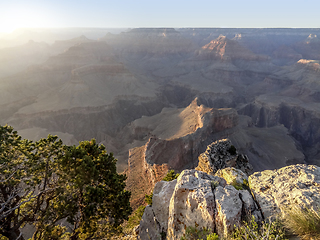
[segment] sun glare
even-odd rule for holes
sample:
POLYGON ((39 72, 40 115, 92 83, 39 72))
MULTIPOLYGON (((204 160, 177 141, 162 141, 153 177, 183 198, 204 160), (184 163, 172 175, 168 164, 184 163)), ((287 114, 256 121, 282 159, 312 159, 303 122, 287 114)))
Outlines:
POLYGON ((52 25, 48 17, 49 16, 46 16, 44 12, 39 10, 22 8, 18 8, 16 9, 12 9, 6 12, 0 16, 0 32, 9 33, 13 31, 18 28, 40 28, 49 27, 52 25))

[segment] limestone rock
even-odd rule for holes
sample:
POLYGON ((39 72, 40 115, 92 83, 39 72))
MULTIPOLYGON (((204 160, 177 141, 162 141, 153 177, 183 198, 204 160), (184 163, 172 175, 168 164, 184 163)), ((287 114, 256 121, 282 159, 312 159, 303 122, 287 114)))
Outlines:
POLYGON ((255 173, 249 177, 249 184, 257 202, 259 203, 262 212, 265 218, 274 217, 278 214, 286 215, 285 213, 288 208, 297 206, 307 208, 313 208, 317 209, 320 203, 320 167, 312 165, 299 164, 285 167, 277 170, 271 171, 271 170, 255 173))
POLYGON ((171 198, 177 182, 177 180, 174 180, 169 182, 163 181, 158 182, 155 186, 153 193, 152 203, 153 205, 153 210, 155 215, 158 220, 161 227, 161 231, 166 233, 167 229, 168 221, 169 210, 170 200, 171 198))
MULTIPOLYGON (((156 184, 154 191, 152 206, 147 207, 140 223, 139 236, 141 240, 150 239, 168 239, 173 240, 181 238, 185 233, 186 228, 190 226, 200 229, 207 228, 223 236, 227 236, 233 230, 234 225, 238 225, 248 216, 254 215, 258 221, 262 220, 262 216, 250 192, 246 190, 237 190, 232 186, 227 184, 226 179, 216 176, 210 175, 204 172, 196 170, 184 170, 176 180, 169 182, 160 182, 156 184)), ((239 170, 233 169, 226 169, 225 172, 231 172, 235 175, 230 174, 230 176, 236 176, 246 178, 246 175, 239 170)))
MULTIPOLYGON (((245 213, 242 215, 254 216, 256 221, 259 222, 263 220, 262 215, 259 209, 257 204, 252 197, 251 192, 249 192, 247 188, 246 190, 239 190, 239 197, 243 203, 242 210, 245 213)), ((245 188, 245 180, 248 181, 248 179, 247 175, 242 172, 241 170, 233 168, 224 168, 226 169, 221 169, 217 171, 216 176, 220 177, 225 179, 227 183, 232 185, 236 183, 244 188, 245 188)), ((225 231, 226 233, 232 229, 230 229, 225 231)), ((237 223, 239 222, 239 219, 237 219, 237 223)), ((221 200, 217 200, 215 201, 219 201, 221 200)), ((232 225, 236 224, 236 222, 232 225)), ((217 195, 217 190, 216 193, 217 195)))
POLYGON ((248 216, 254 216, 254 217, 257 222, 261 222, 263 219, 262 214, 257 204, 253 198, 251 192, 250 192, 247 190, 239 190, 239 196, 242 202, 243 202, 242 211, 244 211, 245 214, 243 215, 248 216))
POLYGON ((139 235, 140 239, 144 240, 145 239, 161 239, 161 226, 157 219, 156 219, 152 206, 148 205, 145 209, 144 213, 140 222, 139 231, 139 235))
POLYGON ((218 186, 216 189, 215 194, 217 214, 215 219, 217 232, 219 236, 223 236, 227 237, 228 233, 234 229, 234 225, 239 226, 241 222, 242 206, 242 202, 239 196, 239 192, 233 186, 229 185, 224 188, 218 186))
POLYGON ((170 202, 169 212, 168 231, 167 235, 168 239, 180 239, 188 226, 203 228, 205 227, 213 230, 215 227, 215 200, 212 188, 212 181, 220 182, 218 183, 224 186, 225 182, 223 180, 215 176, 211 176, 203 172, 192 170, 185 170, 180 175, 170 202))
POLYGON ((249 162, 247 157, 244 155, 238 155, 237 151, 229 139, 223 139, 213 142, 212 144, 208 145, 206 151, 198 156, 199 163, 196 169, 213 175, 220 169, 228 167, 234 167, 241 170, 249 175, 251 173, 253 168, 249 162))
POLYGON ((147 206, 145 211, 140 222, 139 231, 139 235, 141 239, 161 239, 161 233, 166 233, 167 231, 169 208, 170 200, 176 184, 177 180, 170 181, 172 182, 161 181, 156 184, 153 193, 152 206, 147 206))

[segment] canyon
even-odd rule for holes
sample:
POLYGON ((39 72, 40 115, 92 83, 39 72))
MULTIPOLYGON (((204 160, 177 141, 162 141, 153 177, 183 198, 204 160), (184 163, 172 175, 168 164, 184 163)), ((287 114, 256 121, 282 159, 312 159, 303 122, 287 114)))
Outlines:
POLYGON ((25 138, 36 140, 49 134, 56 134, 67 144, 76 144, 80 141, 94 138, 118 158, 118 171, 127 173, 127 186, 134 196, 133 202, 135 206, 142 203, 145 194, 150 193, 156 183, 171 169, 179 171, 198 166, 198 157, 212 142, 224 138, 229 138, 238 151, 249 158, 254 171, 272 170, 299 163, 320 165, 320 42, 318 38, 320 29, 275 29, 171 28, 140 28, 136 29, 77 29, 15 32, 0 38, 0 125, 10 124, 25 138))

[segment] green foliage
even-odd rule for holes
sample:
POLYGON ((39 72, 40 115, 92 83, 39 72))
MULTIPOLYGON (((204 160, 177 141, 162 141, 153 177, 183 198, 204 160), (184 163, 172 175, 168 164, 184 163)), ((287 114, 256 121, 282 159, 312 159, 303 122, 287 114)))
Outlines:
POLYGON ((320 210, 316 211, 312 209, 304 209, 304 210, 298 207, 296 207, 286 212, 286 216, 284 220, 284 223, 287 229, 293 233, 298 235, 303 239, 320 239, 320 210))
POLYGON ((250 192, 250 188, 249 183, 247 179, 244 179, 243 182, 243 188, 249 190, 250 192))
POLYGON ((128 234, 132 232, 133 228, 138 225, 139 225, 141 219, 143 215, 145 208, 145 206, 140 206, 133 212, 129 218, 129 219, 125 225, 124 230, 124 232, 128 234))
POLYGON ((271 222, 272 221, 267 222, 263 222, 261 226, 260 227, 253 216, 252 215, 252 219, 248 222, 244 222, 242 226, 238 227, 235 227, 235 231, 233 233, 232 239, 251 240, 258 240, 262 239, 269 240, 273 240, 275 239, 282 240, 286 239, 284 229, 280 222, 278 220, 271 222))
POLYGON ((235 189, 239 190, 243 190, 243 184, 240 183, 235 180, 237 179, 234 179, 232 183, 229 185, 232 185, 235 189))
POLYGON ((205 240, 219 240, 219 236, 215 233, 210 233, 212 234, 207 235, 207 239, 205 240))
POLYGON ((148 205, 152 205, 153 192, 150 192, 152 193, 148 195, 147 193, 145 196, 145 201, 148 205))
POLYGON ((87 141, 80 142, 79 146, 64 146, 64 156, 58 160, 58 165, 59 185, 62 187, 63 191, 59 193, 57 201, 54 209, 56 213, 63 214, 68 216, 67 221, 74 225, 75 229, 73 230, 71 238, 75 236, 80 239, 95 238, 98 231, 103 225, 104 232, 112 231, 116 231, 118 227, 132 212, 129 202, 131 193, 124 191, 126 176, 116 173, 116 160, 111 153, 107 154, 104 145, 98 145, 94 139, 87 141))
POLYGON ((47 217, 47 213, 51 207, 56 195, 56 191, 57 187, 56 182, 57 178, 54 174, 57 166, 55 160, 63 156, 62 143, 56 136, 49 135, 47 139, 42 139, 36 142, 21 139, 21 138, 13 128, 9 126, 0 126, 0 202, 1 206, 0 215, 0 234, 10 239, 14 239, 18 238, 21 228, 27 223, 33 223, 38 222, 47 217))
POLYGON ((234 145, 231 145, 229 149, 227 151, 232 155, 236 155, 237 153, 237 151, 234 145))
POLYGON ((236 179, 234 179, 230 185, 232 185, 235 189, 240 190, 246 190, 250 191, 250 189, 248 181, 245 179, 244 179, 242 184, 236 181, 236 179))
POLYGON ((116 173, 116 160, 112 154, 107 154, 104 147, 97 144, 95 140, 80 142, 79 146, 64 146, 57 136, 49 136, 36 142, 24 140, 9 126, 0 127, 0 231, 0 235, 13 239, 19 238, 20 230, 26 223, 35 225, 35 232, 32 239, 78 239, 99 238, 103 234, 119 231, 119 226, 131 213, 130 202, 130 193, 124 190, 126 176, 116 173), (55 224, 60 220, 66 218, 73 226, 72 233, 66 233, 66 228, 55 224))
POLYGON ((176 175, 174 170, 170 170, 167 174, 162 180, 165 181, 171 181, 177 179, 180 174, 178 172, 176 175))
POLYGON ((198 227, 192 227, 190 226, 186 228, 186 231, 184 235, 179 239, 182 240, 218 240, 219 238, 217 234, 212 232, 211 230, 206 228, 200 229, 196 228, 198 227))

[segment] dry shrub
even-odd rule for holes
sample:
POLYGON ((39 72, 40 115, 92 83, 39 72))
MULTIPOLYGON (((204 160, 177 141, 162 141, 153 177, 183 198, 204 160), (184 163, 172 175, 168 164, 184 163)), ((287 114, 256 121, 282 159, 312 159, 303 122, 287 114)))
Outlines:
POLYGON ((286 228, 294 234, 298 235, 302 239, 320 239, 320 214, 319 207, 317 211, 313 209, 301 209, 300 207, 296 207, 286 211, 286 216, 283 222, 284 223, 286 228))

